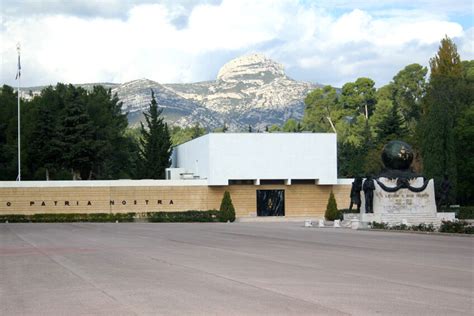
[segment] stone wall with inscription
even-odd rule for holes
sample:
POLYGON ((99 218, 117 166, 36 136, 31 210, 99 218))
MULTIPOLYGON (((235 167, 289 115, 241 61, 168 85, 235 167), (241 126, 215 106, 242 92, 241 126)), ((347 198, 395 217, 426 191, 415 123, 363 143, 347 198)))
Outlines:
POLYGON ((202 210, 218 209, 225 190, 230 192, 236 211, 237 217, 243 217, 256 216, 256 190, 269 189, 285 189, 285 204, 286 216, 296 216, 323 217, 330 192, 333 189, 338 204, 342 208, 349 204, 350 185, 266 185, 257 186, 251 185, 207 186, 206 180, 190 180, 182 181, 160 180, 121 180, 117 181, 60 181, 38 182, 0 182, 0 214, 70 213, 109 213, 175 211, 202 210))

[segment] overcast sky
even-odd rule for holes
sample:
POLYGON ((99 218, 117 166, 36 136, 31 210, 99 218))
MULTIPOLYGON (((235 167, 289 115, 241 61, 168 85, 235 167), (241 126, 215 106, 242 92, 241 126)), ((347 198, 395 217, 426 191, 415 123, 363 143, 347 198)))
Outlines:
POLYGON ((46 85, 61 82, 73 83, 104 82, 121 83, 135 79, 146 78, 164 83, 205 81, 215 79, 219 68, 229 60, 246 54, 259 52, 283 64, 288 75, 295 79, 338 86, 361 77, 371 77, 378 87, 388 83, 399 70, 411 63, 428 64, 428 60, 436 53, 440 40, 445 34, 454 39, 463 60, 474 59, 473 0, 391 0, 385 1, 353 0, 299 0, 213 0, 205 1, 183 0, 98 0, 94 1, 76 0, 0 0, 0 31, 1 83, 15 85, 17 61, 16 43, 21 42, 22 86, 46 85))

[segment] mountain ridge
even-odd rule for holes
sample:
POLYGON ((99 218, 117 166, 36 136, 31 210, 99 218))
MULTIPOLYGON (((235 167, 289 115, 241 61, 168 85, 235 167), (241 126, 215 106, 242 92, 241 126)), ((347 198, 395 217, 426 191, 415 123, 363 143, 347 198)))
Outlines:
MULTIPOLYGON (((282 65, 268 58, 262 54, 251 54, 232 59, 221 67, 215 80, 204 81, 192 83, 174 83, 164 84, 145 78, 138 79, 120 84, 112 83, 89 83, 76 85, 90 90, 95 85, 102 85, 116 93, 123 104, 121 109, 128 114, 129 123, 133 126, 139 123, 143 118, 142 112, 147 109, 151 98, 151 89, 154 92, 158 105, 162 107, 165 119, 169 124, 187 127, 198 123, 202 126, 212 129, 226 125, 232 131, 242 130, 250 125, 255 129, 263 130, 266 126, 274 124, 282 124, 290 118, 301 119, 304 111, 304 99, 308 93, 314 89, 322 86, 321 84, 297 81, 287 76, 282 65)), ((33 96, 40 93, 40 87, 22 88, 22 96, 28 98, 33 97, 27 92, 32 91, 33 96)))

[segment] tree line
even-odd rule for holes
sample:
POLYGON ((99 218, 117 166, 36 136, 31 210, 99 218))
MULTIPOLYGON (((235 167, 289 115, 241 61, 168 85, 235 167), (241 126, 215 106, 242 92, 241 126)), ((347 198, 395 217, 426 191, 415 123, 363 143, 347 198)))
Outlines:
MULTIPOLYGON (((474 61, 461 61, 456 46, 450 38, 446 37, 441 40, 438 52, 429 62, 430 69, 429 78, 427 68, 417 64, 408 65, 397 73, 389 84, 376 89, 374 81, 369 78, 359 78, 354 82, 348 82, 339 90, 331 86, 326 86, 311 92, 305 99, 305 112, 298 131, 329 132, 336 131, 338 136, 338 177, 352 177, 378 174, 383 168, 380 157, 383 147, 388 141, 396 139, 405 141, 413 146, 415 151, 414 169, 428 178, 434 178, 437 190, 446 174, 451 182, 451 201, 471 205, 474 201, 474 104, 474 61)), ((299 126, 292 122, 290 126, 299 126)))
MULTIPOLYGON (((290 119, 281 126, 268 126, 264 132, 338 132, 338 177, 352 177, 378 174, 382 168, 380 157, 383 146, 391 139, 405 140, 415 148, 415 170, 434 180, 436 185, 440 184, 444 175, 448 175, 453 186, 452 199, 464 204, 473 204, 474 195, 474 150, 474 61, 462 61, 452 40, 446 37, 441 42, 438 52, 429 62, 430 70, 418 64, 408 65, 398 72, 389 84, 377 89, 371 78, 361 78, 345 84, 340 89, 328 86, 312 91, 305 99, 305 110, 302 120, 290 119)), ((197 124, 192 127, 167 127, 152 91, 149 108, 145 113, 145 123, 138 128, 130 128, 118 97, 102 86, 96 86, 90 91, 72 85, 58 84, 44 90, 30 101, 22 100, 22 178, 26 180, 63 179, 77 179, 164 178, 164 169, 170 165, 171 147, 205 134, 206 129, 197 124)), ((4 85, 0 91, 0 180, 14 180, 17 175, 17 95, 13 88, 4 85)), ((214 132, 225 132, 228 127, 224 126, 214 132)), ((245 132, 255 132, 250 125, 245 132)))
MULTIPOLYGON (((145 113, 145 123, 135 132, 128 128, 127 114, 121 111, 122 104, 116 95, 112 95, 111 90, 97 85, 90 91, 75 86, 58 83, 55 87, 50 86, 42 90, 40 95, 29 101, 21 100, 21 136, 22 180, 57 180, 145 178, 155 179, 164 178, 166 168, 170 166, 171 142, 168 127, 161 115, 162 110, 158 108, 153 92, 149 108, 145 113)), ((17 94, 11 87, 4 85, 0 91, 0 180, 15 180, 17 175, 17 94)))

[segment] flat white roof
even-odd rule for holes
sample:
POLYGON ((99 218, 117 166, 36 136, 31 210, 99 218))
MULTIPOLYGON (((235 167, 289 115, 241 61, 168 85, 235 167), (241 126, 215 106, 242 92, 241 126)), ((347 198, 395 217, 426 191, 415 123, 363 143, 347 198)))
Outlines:
POLYGON ((43 187, 115 187, 130 187, 153 186, 208 186, 207 180, 84 180, 76 181, 70 180, 68 181, 20 181, 22 182, 14 181, 0 181, 0 188, 23 188, 36 187, 34 188, 43 187))

